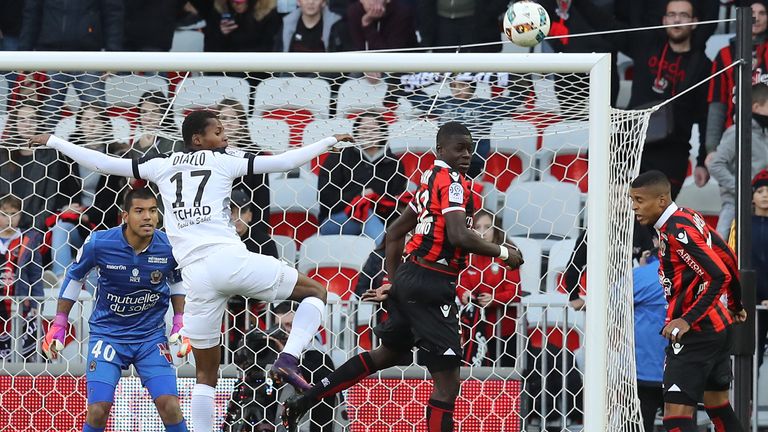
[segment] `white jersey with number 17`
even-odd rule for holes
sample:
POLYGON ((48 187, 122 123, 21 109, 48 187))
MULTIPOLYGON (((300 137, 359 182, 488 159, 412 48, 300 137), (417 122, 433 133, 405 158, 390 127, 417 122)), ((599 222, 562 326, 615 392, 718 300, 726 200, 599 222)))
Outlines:
POLYGON ((204 150, 192 152, 178 152, 145 160, 136 160, 133 165, 134 177, 152 182, 158 186, 164 207, 164 227, 173 247, 173 255, 181 268, 211 253, 210 247, 228 244, 243 244, 231 221, 230 198, 234 179, 247 175, 252 167, 252 162, 246 153, 236 150, 224 149, 222 150, 204 150))

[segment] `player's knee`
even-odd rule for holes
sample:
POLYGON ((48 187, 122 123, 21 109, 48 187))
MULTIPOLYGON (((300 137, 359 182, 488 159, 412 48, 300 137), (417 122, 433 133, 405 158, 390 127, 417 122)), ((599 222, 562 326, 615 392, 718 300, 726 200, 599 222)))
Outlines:
POLYGON ((94 427, 99 428, 105 427, 108 419, 112 404, 107 402, 99 402, 88 405, 87 410, 86 422, 90 425, 94 427))
POLYGON ((325 303, 327 303, 327 289, 320 283, 300 273, 298 279, 291 296, 291 300, 300 301, 308 297, 317 297, 325 303))
POLYGON ((183 418, 178 398, 171 395, 165 395, 159 397, 154 401, 159 414, 164 424, 178 424, 183 418))
POLYGON ((705 407, 720 406, 724 405, 729 402, 729 393, 728 389, 723 391, 708 391, 704 392, 703 400, 705 407))

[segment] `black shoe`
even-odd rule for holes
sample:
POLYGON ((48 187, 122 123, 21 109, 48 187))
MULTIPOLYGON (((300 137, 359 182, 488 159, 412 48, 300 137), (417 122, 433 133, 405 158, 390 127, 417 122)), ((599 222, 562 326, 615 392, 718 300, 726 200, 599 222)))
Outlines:
POLYGON ((290 397, 283 405, 284 409, 281 417, 283 425, 289 432, 298 432, 298 424, 301 419, 311 407, 307 402, 307 399, 301 395, 296 394, 290 397))

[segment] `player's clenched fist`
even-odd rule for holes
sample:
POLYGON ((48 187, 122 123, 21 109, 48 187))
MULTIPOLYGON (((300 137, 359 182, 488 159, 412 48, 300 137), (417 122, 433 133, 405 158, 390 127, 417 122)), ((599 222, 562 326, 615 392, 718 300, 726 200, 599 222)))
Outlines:
POLYGON ((524 262, 522 254, 518 249, 509 248, 509 254, 508 258, 504 260, 505 264, 514 270, 520 267, 524 262))
POLYGON ((43 146, 47 145, 47 143, 51 135, 49 134, 38 134, 29 139, 28 144, 30 148, 39 146, 43 146))
POLYGON ((42 344, 42 350, 44 354, 49 360, 53 360, 57 358, 60 351, 63 350, 67 327, 68 327, 68 316, 63 312, 58 312, 48 331, 42 344))

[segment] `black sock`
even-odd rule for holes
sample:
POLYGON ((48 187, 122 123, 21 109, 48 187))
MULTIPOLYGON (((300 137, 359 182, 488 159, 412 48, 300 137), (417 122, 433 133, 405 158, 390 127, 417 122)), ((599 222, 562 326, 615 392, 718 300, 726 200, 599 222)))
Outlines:
POLYGON ((352 386, 376 371, 371 357, 369 352, 365 352, 357 356, 351 358, 332 373, 304 393, 304 396, 313 401, 318 401, 322 399, 335 394, 352 386))
POLYGON ((454 403, 443 402, 433 399, 429 399, 427 407, 427 412, 426 416, 427 420, 427 432, 453 432, 454 428, 453 429, 454 422, 453 421, 454 403))
POLYGON ((676 417, 664 417, 663 422, 664 427, 667 432, 696 432, 698 431, 696 423, 692 417, 674 416, 676 417))
POLYGON ((741 432, 742 430, 741 426, 729 402, 728 402, 720 406, 710 407, 705 407, 709 417, 715 427, 716 432, 741 432))

